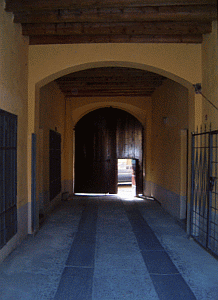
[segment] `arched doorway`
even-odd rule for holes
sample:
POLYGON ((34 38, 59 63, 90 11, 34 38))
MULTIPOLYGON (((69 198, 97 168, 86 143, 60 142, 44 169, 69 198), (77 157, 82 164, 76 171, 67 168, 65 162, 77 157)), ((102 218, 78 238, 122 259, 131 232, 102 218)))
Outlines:
POLYGON ((101 108, 87 114, 78 122, 75 128, 75 193, 117 193, 117 160, 123 158, 129 158, 133 159, 137 162, 136 175, 136 193, 139 194, 143 192, 142 167, 142 150, 143 128, 140 122, 130 114, 119 109, 110 107, 108 108, 101 108))

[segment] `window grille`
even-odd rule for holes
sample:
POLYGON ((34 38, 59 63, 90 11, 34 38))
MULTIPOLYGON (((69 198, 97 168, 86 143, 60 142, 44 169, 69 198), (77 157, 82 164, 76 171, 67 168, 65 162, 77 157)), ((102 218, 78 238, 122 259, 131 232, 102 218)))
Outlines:
POLYGON ((0 249, 16 234, 17 230, 17 116, 14 115, 0 109, 0 249))

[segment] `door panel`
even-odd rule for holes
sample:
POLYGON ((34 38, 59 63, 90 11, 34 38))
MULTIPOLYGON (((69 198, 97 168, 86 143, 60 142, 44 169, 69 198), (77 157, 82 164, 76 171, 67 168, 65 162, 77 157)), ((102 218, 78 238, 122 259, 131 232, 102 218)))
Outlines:
POLYGON ((111 108, 101 109, 88 114, 79 121, 76 127, 76 131, 75 140, 76 144, 75 165, 75 192, 92 193, 116 193, 116 179, 114 167, 114 160, 116 160, 116 154, 115 141, 116 131, 115 133, 116 124, 111 117, 111 108))
MULTIPOLYGON (((102 108, 88 114, 81 119, 76 125, 75 138, 75 193, 117 193, 117 158, 136 158, 139 162, 139 170, 142 165, 142 127, 138 120, 128 113, 118 109, 108 108, 102 108)), ((138 182, 143 181, 139 174, 138 182)), ((139 184, 139 190, 141 191, 140 187, 143 186, 139 184)))
POLYGON ((136 161, 136 170, 135 168, 136 175, 135 180, 136 178, 136 194, 143 194, 143 174, 142 170, 143 166, 143 128, 139 121, 131 115, 123 111, 121 111, 117 117, 117 130, 116 128, 117 136, 117 159, 126 158, 130 158, 136 161))

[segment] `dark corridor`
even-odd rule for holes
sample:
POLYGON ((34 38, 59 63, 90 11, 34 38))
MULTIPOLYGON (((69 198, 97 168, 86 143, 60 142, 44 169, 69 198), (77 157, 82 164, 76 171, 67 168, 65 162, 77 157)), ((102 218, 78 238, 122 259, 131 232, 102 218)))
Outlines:
POLYGON ((98 109, 84 116, 77 124, 75 130, 75 193, 104 193, 117 194, 117 175, 117 159, 126 158, 134 159, 137 161, 136 176, 136 194, 142 194, 143 190, 142 165, 143 151, 143 128, 140 122, 132 115, 124 111, 110 107, 98 109))

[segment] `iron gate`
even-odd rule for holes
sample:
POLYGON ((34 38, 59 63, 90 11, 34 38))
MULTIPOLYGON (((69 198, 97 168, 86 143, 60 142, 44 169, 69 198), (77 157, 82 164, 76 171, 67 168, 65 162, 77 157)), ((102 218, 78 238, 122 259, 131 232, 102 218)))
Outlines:
POLYGON ((195 133, 192 134, 192 186, 191 209, 191 236, 202 245, 218 256, 218 179, 217 181, 218 173, 218 131, 195 133))

